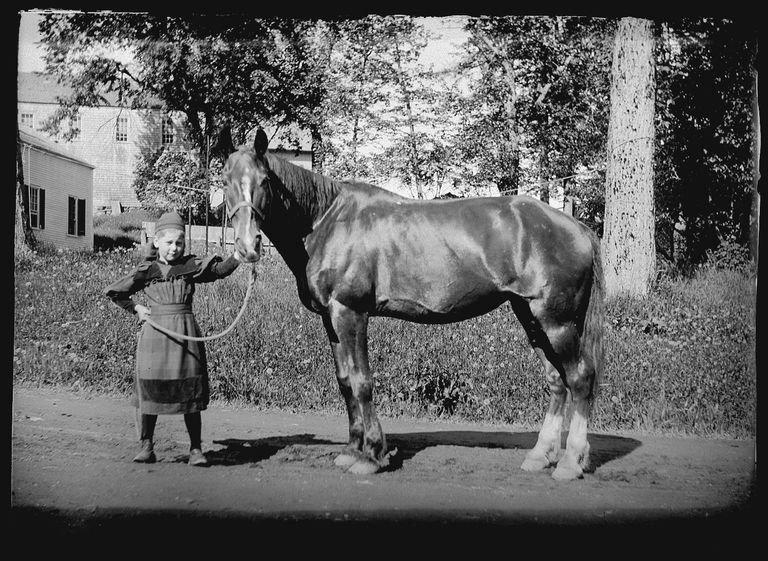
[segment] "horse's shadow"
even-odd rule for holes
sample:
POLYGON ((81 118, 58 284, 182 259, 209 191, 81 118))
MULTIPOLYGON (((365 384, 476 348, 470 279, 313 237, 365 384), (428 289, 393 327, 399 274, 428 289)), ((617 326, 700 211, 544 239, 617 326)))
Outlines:
MULTIPOLYGON (((435 431, 433 432, 389 433, 387 437, 389 450, 388 463, 383 471, 395 471, 401 468, 403 464, 425 449, 436 446, 453 446, 516 450, 529 450, 536 444, 538 432, 466 431, 435 431)), ((341 451, 345 443, 317 437, 313 434, 306 433, 286 436, 274 436, 257 439, 240 439, 232 438, 213 441, 223 447, 205 453, 210 465, 237 465, 258 463, 270 458, 282 450, 294 446, 309 446, 322 448, 319 455, 332 456, 341 451)), ((590 444, 591 471, 606 463, 624 456, 630 453, 643 443, 633 438, 591 433, 588 437, 590 444)), ((563 436, 563 449, 565 446, 566 432, 563 436)))
POLYGON ((215 444, 222 445, 223 448, 206 452, 205 455, 210 465, 237 465, 258 463, 268 459, 282 450, 291 446, 301 445, 308 446, 316 446, 339 445, 331 440, 317 438, 311 433, 286 436, 274 436, 257 439, 242 439, 232 438, 221 440, 213 440, 215 444))

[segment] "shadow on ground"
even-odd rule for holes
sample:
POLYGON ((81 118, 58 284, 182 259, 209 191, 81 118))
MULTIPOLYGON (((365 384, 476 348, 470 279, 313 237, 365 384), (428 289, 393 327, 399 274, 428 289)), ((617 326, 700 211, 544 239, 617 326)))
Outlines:
MULTIPOLYGON (((492 449, 518 449, 527 450, 534 447, 537 437, 537 432, 441 431, 434 432, 388 433, 387 440, 391 453, 386 471, 394 471, 401 468, 403 463, 425 449, 436 446, 478 447, 492 449)), ((234 465, 255 463, 268 459, 283 449, 294 445, 313 446, 338 446, 340 452, 344 444, 317 437, 312 434, 300 434, 296 435, 269 437, 249 440, 232 438, 212 441, 224 448, 205 453, 211 465, 234 465)), ((590 434, 588 438, 591 446, 590 455, 593 469, 630 453, 642 444, 638 439, 608 435, 590 434)), ((563 435, 563 448, 568 433, 563 435)))

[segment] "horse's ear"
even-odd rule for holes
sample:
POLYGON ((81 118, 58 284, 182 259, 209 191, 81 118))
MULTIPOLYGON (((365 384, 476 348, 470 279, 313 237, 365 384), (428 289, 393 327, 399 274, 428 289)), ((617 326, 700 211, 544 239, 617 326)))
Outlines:
POLYGON ((225 124, 221 128, 213 145, 211 148, 211 156, 217 156, 225 160, 232 153, 236 151, 232 140, 231 132, 231 128, 229 124, 225 124))
POLYGON ((263 157, 267 150, 268 143, 268 139, 266 133, 260 126, 256 133, 254 140, 254 149, 256 153, 259 157, 263 157))

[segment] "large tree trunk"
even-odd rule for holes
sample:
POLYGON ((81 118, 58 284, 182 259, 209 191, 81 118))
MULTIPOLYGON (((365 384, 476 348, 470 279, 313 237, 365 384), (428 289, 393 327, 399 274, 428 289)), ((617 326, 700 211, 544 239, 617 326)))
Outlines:
POLYGON ((759 225, 760 221, 761 195, 759 190, 760 170, 761 130, 758 97, 758 72, 755 68, 754 72, 753 103, 753 116, 752 120, 753 132, 753 150, 752 154, 753 172, 753 190, 749 223, 749 243, 750 257, 756 264, 759 253, 759 225))
POLYGON ((35 246, 35 238, 29 220, 29 211, 28 192, 25 186, 21 143, 19 135, 17 130, 16 155, 16 199, 14 221, 14 246, 15 256, 30 251, 35 246))
POLYGON ((655 276, 656 263, 654 229, 653 165, 655 81, 653 23, 648 20, 633 18, 622 18, 618 24, 615 37, 611 75, 611 103, 607 144, 607 157, 603 253, 606 294, 646 295, 655 276))

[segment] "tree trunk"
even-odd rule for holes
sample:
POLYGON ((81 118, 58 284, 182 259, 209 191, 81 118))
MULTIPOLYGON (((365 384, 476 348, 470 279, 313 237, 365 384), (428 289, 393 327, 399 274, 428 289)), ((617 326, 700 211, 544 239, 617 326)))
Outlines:
POLYGON ((647 294, 655 274, 656 261, 654 231, 654 211, 653 173, 655 79, 653 23, 647 19, 623 18, 619 21, 615 37, 611 75, 611 103, 607 143, 607 156, 603 252, 606 293, 610 295, 621 293, 639 296, 647 294))
POLYGON ((410 148, 409 167, 411 175, 411 180, 416 192, 418 199, 423 199, 424 195, 418 172, 418 152, 416 142, 416 137, 414 123, 415 119, 411 105, 411 97, 405 79, 405 74, 402 65, 399 44, 395 40, 395 51, 398 76, 398 80, 405 103, 406 109, 406 116, 409 127, 408 143, 410 148))
POLYGON ((753 107, 752 117, 753 133, 753 150, 752 154, 753 170, 753 189, 749 222, 749 243, 750 257, 753 262, 757 263, 759 252, 759 225, 760 221, 761 195, 759 190, 760 170, 761 130, 758 97, 758 71, 754 69, 754 83, 752 99, 753 107))
POLYGON ((15 255, 27 252, 34 248, 35 244, 35 238, 29 220, 29 195, 25 185, 22 152, 20 137, 17 130, 16 155, 16 199, 14 221, 15 228, 14 233, 14 247, 15 255))
POLYGON ((325 150, 322 135, 318 127, 314 125, 310 127, 311 141, 311 162, 312 170, 317 173, 322 174, 323 172, 325 156, 325 150))

